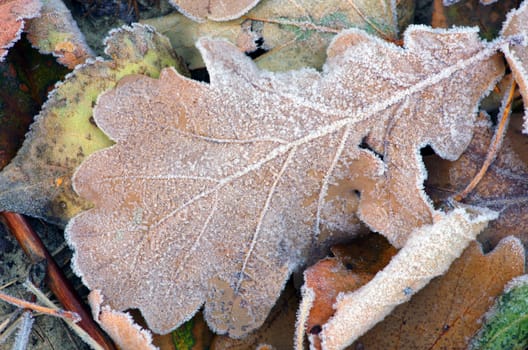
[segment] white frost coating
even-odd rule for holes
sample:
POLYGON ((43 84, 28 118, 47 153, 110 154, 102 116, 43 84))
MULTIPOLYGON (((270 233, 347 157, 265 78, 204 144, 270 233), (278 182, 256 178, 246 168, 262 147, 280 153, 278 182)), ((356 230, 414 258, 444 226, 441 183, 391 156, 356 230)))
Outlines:
POLYGON ((158 350, 158 348, 152 344, 152 336, 150 332, 136 324, 129 313, 114 311, 109 305, 103 305, 104 299, 99 290, 94 290, 89 294, 88 299, 92 312, 93 318, 121 349, 126 350, 158 350))
POLYGON ((322 341, 322 348, 326 350, 343 349, 388 315, 396 306, 409 300, 411 296, 422 288, 432 279, 445 273, 451 264, 462 252, 467 246, 487 225, 488 221, 497 218, 497 213, 484 208, 469 207, 458 208, 446 215, 440 214, 440 218, 432 225, 424 226, 414 231, 410 236, 406 244, 383 270, 378 273, 369 283, 352 293, 340 294, 334 306, 336 313, 324 326, 320 336, 322 341))
MULTIPOLYGON (((17 7, 15 4, 14 8, 5 8, 11 4, 7 4, 9 3, 0 4, 0 11, 9 11, 18 12, 16 19, 17 22, 20 22, 20 26, 13 37, 11 41, 2 46, 0 44, 0 63, 4 60, 7 55, 9 49, 19 40, 24 29, 25 24, 24 20, 32 19, 39 16, 41 9, 42 5, 40 1, 34 1, 30 3, 20 3, 17 7)), ((10 23, 4 23, 1 25, 6 26, 10 25, 10 23)))
POLYGON ((305 283, 301 289, 302 299, 297 313, 295 331, 295 335, 294 340, 295 350, 304 350, 304 337, 306 329, 306 325, 309 315, 309 313, 313 305, 315 298, 315 293, 312 288, 307 287, 305 283))

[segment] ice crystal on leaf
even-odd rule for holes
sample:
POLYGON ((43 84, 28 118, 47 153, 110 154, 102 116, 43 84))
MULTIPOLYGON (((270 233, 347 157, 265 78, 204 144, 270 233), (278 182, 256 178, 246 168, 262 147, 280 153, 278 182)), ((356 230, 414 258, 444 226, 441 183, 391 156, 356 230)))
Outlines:
POLYGON ((158 80, 138 75, 127 77, 116 88, 101 96, 95 109, 95 121, 117 144, 90 156, 75 173, 74 186, 78 193, 95 204, 95 208, 76 216, 67 227, 67 235, 75 251, 74 268, 90 289, 100 289, 113 309, 139 308, 153 331, 165 334, 190 318, 203 304, 206 322, 217 332, 240 338, 262 324, 292 271, 302 265, 317 239, 321 226, 343 216, 327 198, 344 182, 361 192, 359 216, 373 229, 385 235, 392 243, 402 247, 413 228, 431 222, 433 210, 421 187, 426 173, 418 153, 421 147, 429 144, 443 158, 456 159, 470 142, 478 102, 502 74, 504 68, 492 45, 481 42, 475 29, 436 30, 415 25, 406 31, 404 48, 389 44, 360 30, 348 30, 337 36, 328 50, 328 58, 322 72, 310 69, 278 73, 259 70, 250 59, 226 41, 203 39, 198 43, 211 77, 211 84, 190 80, 167 68, 158 80))

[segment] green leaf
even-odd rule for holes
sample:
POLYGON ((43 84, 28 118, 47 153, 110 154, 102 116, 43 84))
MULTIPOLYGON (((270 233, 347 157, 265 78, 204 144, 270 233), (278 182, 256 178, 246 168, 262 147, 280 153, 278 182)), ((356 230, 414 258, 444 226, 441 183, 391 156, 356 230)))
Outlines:
POLYGON ((80 199, 73 191, 70 180, 74 170, 88 155, 113 143, 99 130, 93 121, 92 110, 100 93, 114 87, 122 77, 132 74, 143 74, 156 78, 163 67, 173 66, 180 71, 186 71, 179 59, 174 53, 168 40, 150 27, 136 25, 115 30, 106 41, 107 45, 106 52, 112 59, 107 61, 101 59, 93 60, 77 67, 49 96, 17 155, 0 173, 0 210, 13 211, 44 219, 50 222, 64 225, 68 219, 82 210, 90 207, 90 203, 80 199))
POLYGON ((528 275, 524 275, 514 279, 506 286, 504 294, 498 298, 495 304, 488 313, 484 325, 471 342, 469 349, 471 350, 502 349, 521 350, 528 347, 528 275))

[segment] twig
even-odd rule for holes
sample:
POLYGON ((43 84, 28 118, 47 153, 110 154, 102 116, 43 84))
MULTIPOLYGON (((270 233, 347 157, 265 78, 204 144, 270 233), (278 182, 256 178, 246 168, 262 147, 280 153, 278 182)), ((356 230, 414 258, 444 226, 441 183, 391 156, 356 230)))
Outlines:
POLYGON ((77 323, 83 329, 106 350, 116 350, 115 345, 107 338, 99 327, 92 318, 89 312, 75 293, 73 288, 53 259, 38 236, 32 229, 22 215, 9 212, 1 212, 0 216, 17 240, 24 251, 34 264, 45 259, 47 266, 46 282, 48 287, 66 309, 77 313, 82 319, 77 323))
POLYGON ((501 106, 502 116, 491 142, 488 151, 486 158, 481 168, 464 190, 455 195, 453 199, 460 202, 476 187, 483 177, 492 163, 495 159, 503 141, 505 132, 509 121, 509 117, 511 113, 511 107, 514 95, 516 84, 513 78, 506 98, 501 106))
POLYGON ((77 313, 58 309, 54 309, 11 296, 0 291, 0 299, 10 304, 17 306, 21 308, 28 309, 52 316, 69 319, 75 322, 80 321, 80 317, 77 313))

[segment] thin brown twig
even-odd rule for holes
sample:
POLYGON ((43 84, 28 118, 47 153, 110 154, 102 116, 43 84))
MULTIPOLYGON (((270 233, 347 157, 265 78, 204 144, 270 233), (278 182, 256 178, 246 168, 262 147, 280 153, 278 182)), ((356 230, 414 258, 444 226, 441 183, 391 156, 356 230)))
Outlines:
POLYGON ((82 303, 69 282, 51 256, 40 239, 22 215, 10 212, 0 212, 0 219, 5 222, 10 231, 17 240, 24 251, 33 263, 37 263, 45 259, 47 268, 46 279, 46 283, 48 287, 57 298, 64 308, 77 313, 82 318, 77 324, 97 342, 104 350, 116 350, 115 346, 105 335, 93 319, 86 306, 82 303))
POLYGON ((472 192, 481 180, 496 157, 501 146, 508 123, 511 112, 511 107, 514 95, 516 84, 513 78, 510 86, 506 101, 503 105, 501 119, 497 127, 490 144, 486 158, 481 168, 464 190, 453 196, 453 200, 460 202, 471 192, 472 192))
POLYGON ((80 321, 80 317, 77 313, 69 311, 58 309, 54 309, 11 296, 0 291, 0 299, 10 304, 17 306, 21 308, 28 309, 44 314, 57 317, 69 319, 75 322, 80 321))

